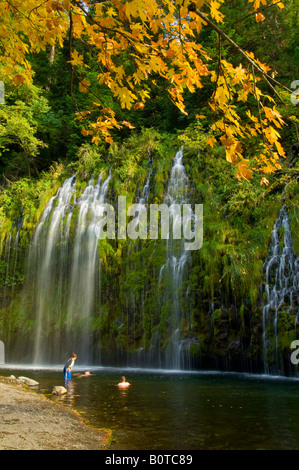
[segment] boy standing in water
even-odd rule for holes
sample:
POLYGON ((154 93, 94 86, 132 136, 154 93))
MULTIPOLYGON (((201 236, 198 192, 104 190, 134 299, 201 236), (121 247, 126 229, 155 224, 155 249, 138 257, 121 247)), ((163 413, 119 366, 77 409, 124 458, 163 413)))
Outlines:
POLYGON ((67 362, 64 367, 63 371, 64 379, 68 379, 67 380, 71 379, 72 375, 72 372, 71 372, 74 365, 75 361, 77 357, 78 356, 74 353, 72 353, 72 355, 70 359, 67 362))

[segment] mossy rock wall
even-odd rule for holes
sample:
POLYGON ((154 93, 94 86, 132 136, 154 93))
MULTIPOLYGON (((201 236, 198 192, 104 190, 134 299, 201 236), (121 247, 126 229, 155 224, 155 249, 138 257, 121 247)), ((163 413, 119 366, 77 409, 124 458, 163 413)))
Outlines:
MULTIPOLYGON (((109 203, 116 205, 118 195, 126 195, 128 203, 132 203, 146 182, 149 158, 153 161, 149 203, 162 203, 166 191, 172 160, 179 147, 184 143, 184 162, 190 183, 189 194, 192 203, 202 203, 204 210, 204 240, 201 249, 192 253, 179 297, 181 310, 180 331, 184 333, 180 343, 183 368, 206 368, 215 367, 227 370, 243 369, 251 371, 263 371, 265 356, 263 341, 263 323, 264 281, 262 268, 267 256, 273 225, 282 205, 286 206, 290 219, 294 250, 298 253, 298 187, 296 173, 273 176, 268 187, 261 187, 257 180, 237 182, 231 165, 225 161, 222 147, 207 150, 204 146, 206 136, 199 131, 194 143, 187 131, 178 138, 161 135, 153 130, 146 130, 140 135, 134 136, 122 145, 113 145, 108 154, 97 154, 97 158, 87 158, 89 148, 82 150, 78 163, 70 168, 59 166, 41 177, 37 184, 27 181, 17 184, 2 194, 0 281, 0 332, 12 361, 29 360, 31 343, 34 337, 35 318, 24 309, 24 294, 34 304, 34 288, 29 284, 25 286, 28 248, 40 215, 48 199, 53 196, 65 178, 77 171, 77 191, 82 191, 91 175, 104 171, 106 176, 111 172, 112 177, 109 189, 109 203)), ((170 300, 161 303, 164 286, 159 284, 159 272, 165 260, 165 243, 161 240, 115 240, 99 241, 98 252, 101 263, 101 292, 92 317, 92 339, 93 361, 109 365, 160 365, 169 345, 169 334, 173 306, 170 300)), ((294 370, 289 363, 291 341, 297 338, 296 314, 282 309, 279 316, 278 333, 278 349, 282 374, 294 370)), ((55 333, 60 329, 62 343, 64 337, 65 315, 60 311, 60 324, 53 322, 53 349, 55 344, 55 333)), ((269 331, 266 358, 268 364, 273 363, 273 332, 269 331)), ((74 229, 70 227, 70 238, 74 237, 74 229)))

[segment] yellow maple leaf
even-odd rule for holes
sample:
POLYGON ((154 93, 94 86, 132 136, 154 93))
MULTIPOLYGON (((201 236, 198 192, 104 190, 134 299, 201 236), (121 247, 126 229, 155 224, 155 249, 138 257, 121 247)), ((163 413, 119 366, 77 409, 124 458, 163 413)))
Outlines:
POLYGON ((208 146, 209 144, 211 148, 213 148, 215 143, 217 142, 215 138, 213 137, 211 137, 207 139, 206 143, 208 146))
POLYGON ((145 106, 143 102, 137 102, 134 106, 133 108, 136 110, 139 109, 144 109, 145 106))
POLYGON ((280 136, 280 134, 272 127, 274 126, 269 126, 266 128, 264 128, 264 132, 268 141, 272 144, 273 144, 277 141, 280 136))
POLYGON ((245 159, 243 159, 237 163, 237 167, 238 169, 236 173, 236 177, 241 181, 243 179, 244 179, 248 182, 251 177, 252 179, 252 172, 249 168, 249 160, 245 159))
POLYGON ((85 94, 88 90, 88 88, 91 84, 88 80, 84 78, 79 84, 79 89, 81 92, 85 92, 85 94))
POLYGON ((255 15, 256 19, 257 22, 261 22, 265 20, 265 16, 260 12, 255 15))
POLYGON ((110 16, 111 17, 116 16, 117 14, 113 7, 109 7, 106 11, 106 15, 110 16))
POLYGON ((248 98, 248 91, 246 91, 246 90, 242 88, 238 93, 238 101, 241 101, 246 102, 248 98))
POLYGON ((224 17, 224 16, 219 10, 220 4, 219 2, 215 0, 211 0, 211 6, 210 4, 211 12, 211 16, 218 22, 222 22, 224 17))
POLYGON ((133 93, 126 87, 120 87, 122 88, 116 87, 116 91, 115 92, 118 96, 120 100, 121 106, 123 108, 131 109, 132 105, 132 104, 137 97, 134 93, 133 93))
POLYGON ((258 122, 258 118, 257 118, 251 114, 250 110, 247 110, 246 113, 249 118, 254 122, 256 122, 254 123, 258 122))
POLYGON ((79 51, 75 50, 71 52, 71 56, 73 58, 67 62, 70 63, 75 66, 84 65, 83 60, 83 56, 78 54, 78 52, 79 51))
POLYGON ((249 2, 254 2, 253 5, 254 9, 256 10, 260 8, 260 4, 263 3, 261 4, 266 5, 267 1, 266 3, 266 0, 249 0, 249 2))
POLYGON ((234 83, 238 83, 243 82, 243 81, 246 77, 246 70, 242 67, 241 63, 238 67, 236 67, 233 81, 234 83))
POLYGON ((224 86, 218 86, 215 94, 214 101, 218 103, 220 105, 227 103, 229 96, 229 91, 227 88, 226 84, 222 85, 224 86))
POLYGON ((263 186, 265 184, 267 187, 269 183, 269 180, 267 178, 263 177, 261 180, 261 181, 260 185, 263 186))
POLYGON ((284 4, 279 0, 274 0, 273 3, 274 4, 275 4, 281 9, 285 8, 284 7, 284 4))
POLYGON ((125 3, 126 15, 130 22, 131 20, 131 16, 135 17, 138 15, 137 10, 136 0, 135 2, 134 0, 130 2, 125 3))
POLYGON ((146 90, 140 90, 139 92, 140 96, 143 101, 146 101, 146 99, 150 98, 150 95, 148 91, 146 90))
POLYGON ((70 9, 70 0, 62 0, 63 7, 67 10, 69 11, 70 9))
POLYGON ((86 136, 88 135, 92 135, 94 132, 91 130, 87 130, 84 128, 82 128, 81 131, 82 135, 86 136))
POLYGON ((96 135, 92 137, 92 143, 95 143, 93 144, 98 145, 102 140, 100 136, 96 135))
POLYGON ((136 127, 134 126, 129 122, 127 121, 122 121, 122 124, 127 127, 131 129, 133 129, 136 127))
POLYGON ((281 115, 276 109, 276 107, 272 108, 271 108, 264 106, 263 105, 263 109, 268 120, 274 122, 277 127, 281 127, 284 123, 284 122, 281 115))
POLYGON ((284 150, 282 146, 278 140, 276 140, 275 143, 275 145, 279 154, 284 158, 286 158, 286 155, 284 150))
POLYGON ((17 87, 19 85, 24 83, 24 77, 22 75, 18 74, 14 76, 12 80, 15 86, 17 87))

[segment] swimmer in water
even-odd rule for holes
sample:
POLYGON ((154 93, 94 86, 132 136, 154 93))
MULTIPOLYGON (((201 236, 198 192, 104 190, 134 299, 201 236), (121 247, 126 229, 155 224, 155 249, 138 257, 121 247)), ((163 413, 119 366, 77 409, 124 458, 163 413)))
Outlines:
POLYGON ((85 371, 84 374, 76 374, 78 378, 93 376, 96 374, 91 374, 90 371, 85 371))
POLYGON ((119 383, 116 385, 120 388, 126 388, 130 386, 131 384, 128 382, 127 382, 125 377, 123 376, 122 375, 120 383, 119 383))

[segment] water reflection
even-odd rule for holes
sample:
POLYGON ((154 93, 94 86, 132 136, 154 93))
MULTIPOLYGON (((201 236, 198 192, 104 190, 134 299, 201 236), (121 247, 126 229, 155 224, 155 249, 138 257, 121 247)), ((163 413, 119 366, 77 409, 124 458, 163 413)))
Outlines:
POLYGON ((124 389, 118 388, 120 396, 123 396, 121 397, 126 398, 128 395, 128 389, 124 389))
POLYGON ((75 383, 73 380, 68 380, 66 384, 65 385, 66 390, 67 388, 67 392, 66 396, 69 401, 73 406, 74 404, 75 392, 76 388, 75 383))

